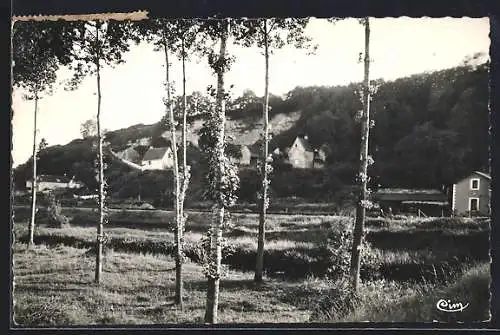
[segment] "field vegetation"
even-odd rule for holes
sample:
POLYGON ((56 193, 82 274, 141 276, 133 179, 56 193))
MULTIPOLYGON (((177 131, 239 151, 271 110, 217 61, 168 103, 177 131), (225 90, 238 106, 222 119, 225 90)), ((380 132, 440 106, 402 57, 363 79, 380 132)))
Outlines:
MULTIPOLYGON (((489 319, 489 220, 439 218, 423 219, 368 219, 365 253, 361 274, 362 284, 357 299, 349 299, 345 276, 349 262, 348 246, 351 218, 343 216, 273 215, 269 217, 264 269, 266 274, 265 285, 254 285, 253 276, 257 245, 257 217, 253 214, 233 214, 233 226, 225 234, 230 243, 222 252, 226 273, 221 285, 220 321, 224 323, 239 323, 379 321, 480 321, 489 319), (435 305, 440 297, 469 302, 469 307, 461 313, 446 313, 436 310, 435 305)), ((208 224, 205 213, 190 213, 185 234, 187 263, 185 267, 186 303, 182 312, 173 305, 174 285, 174 238, 169 213, 157 211, 114 212, 106 229, 109 239, 106 247, 103 282, 99 288, 92 284, 95 237, 95 212, 74 209, 67 214, 72 224, 62 227, 39 225, 35 232, 36 249, 26 250, 27 226, 23 212, 16 213, 14 228, 15 321, 20 325, 199 323, 203 321, 206 280, 201 271, 202 250, 200 243, 208 224)))

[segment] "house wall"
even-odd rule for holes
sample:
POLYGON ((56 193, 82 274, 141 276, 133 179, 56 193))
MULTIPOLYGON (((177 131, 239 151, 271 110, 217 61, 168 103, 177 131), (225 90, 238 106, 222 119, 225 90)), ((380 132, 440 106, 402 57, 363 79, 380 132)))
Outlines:
POLYGON ((243 165, 250 165, 251 156, 251 152, 250 151, 247 147, 243 147, 241 151, 242 156, 240 160, 240 164, 243 165))
POLYGON ((156 160, 151 160, 143 161, 143 166, 144 170, 160 170, 164 169, 164 163, 162 159, 158 159, 156 160))
POLYGON ((70 188, 80 188, 84 186, 80 183, 73 180, 72 180, 68 183, 67 187, 70 188))
POLYGON ((318 152, 318 158, 324 161, 326 160, 326 154, 321 148, 318 152))
POLYGON ((455 206, 454 210, 455 214, 460 215, 464 215, 468 214, 469 210, 469 198, 479 198, 479 215, 489 215, 489 208, 490 186, 490 180, 482 176, 473 173, 470 177, 466 178, 454 185, 454 190, 453 194, 454 198, 452 201, 455 206), (471 180, 476 178, 480 180, 479 185, 479 190, 471 190, 471 180))
POLYGON ((171 150, 168 150, 163 157, 163 158, 152 160, 146 160, 142 161, 142 166, 144 170, 162 170, 170 168, 173 166, 173 156, 171 150))
MULTIPOLYGON (((56 189, 67 188, 68 186, 68 184, 67 183, 63 183, 49 182, 42 181, 37 183, 37 188, 39 191, 48 190, 52 190, 56 189)), ((31 189, 32 187, 32 183, 31 181, 27 181, 26 186, 27 188, 31 189)))
POLYGON ((167 169, 173 167, 174 164, 173 159, 173 155, 171 151, 169 149, 165 155, 162 160, 162 167, 163 169, 167 169))
POLYGON ((323 162, 315 161, 314 164, 313 168, 318 169, 320 169, 324 168, 324 164, 323 162))
POLYGON ((296 168, 313 168, 313 163, 314 153, 305 150, 305 149, 300 142, 296 140, 293 144, 291 148, 289 149, 288 154, 289 161, 292 166, 296 168))

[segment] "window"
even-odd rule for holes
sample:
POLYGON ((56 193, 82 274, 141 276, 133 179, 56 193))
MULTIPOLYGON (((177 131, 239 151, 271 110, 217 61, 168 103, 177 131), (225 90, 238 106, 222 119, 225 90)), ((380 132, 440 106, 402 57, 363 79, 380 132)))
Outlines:
POLYGON ((472 190, 479 190, 479 186, 480 180, 476 178, 475 179, 471 179, 470 184, 471 191, 472 190))
POLYGON ((478 211, 479 209, 479 198, 469 198, 469 211, 478 211))

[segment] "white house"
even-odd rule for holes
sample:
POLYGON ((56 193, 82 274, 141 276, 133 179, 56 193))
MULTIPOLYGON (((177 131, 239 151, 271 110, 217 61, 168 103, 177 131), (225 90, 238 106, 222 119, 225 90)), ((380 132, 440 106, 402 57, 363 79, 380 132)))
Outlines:
POLYGON ((297 136, 291 146, 285 150, 288 156, 288 160, 291 165, 295 168, 322 168, 326 156, 323 148, 316 149, 311 146, 308 140, 308 136, 297 136))
MULTIPOLYGON (((70 179, 66 176, 46 175, 38 175, 37 178, 37 190, 42 192, 47 191, 58 189, 78 189, 84 186, 83 183, 77 181, 74 177, 70 179)), ((26 187, 31 190, 32 186, 32 180, 28 180, 26 183, 26 187)))
POLYGON ((477 215, 486 216, 490 215, 491 180, 491 176, 485 172, 475 171, 468 176, 458 181, 453 185, 452 192, 452 210, 455 215, 477 215))
POLYGON ((162 147, 160 148, 151 148, 147 151, 142 159, 141 165, 144 170, 162 170, 171 168, 173 165, 173 153, 170 147, 162 147))

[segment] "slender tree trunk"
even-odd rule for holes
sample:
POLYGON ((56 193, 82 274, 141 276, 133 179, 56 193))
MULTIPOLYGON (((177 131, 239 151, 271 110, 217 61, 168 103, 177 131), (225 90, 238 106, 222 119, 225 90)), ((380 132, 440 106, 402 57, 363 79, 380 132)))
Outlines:
POLYGON ((268 42, 267 19, 264 19, 264 40, 265 62, 265 95, 264 97, 265 101, 263 111, 264 127, 264 131, 262 159, 262 184, 259 222, 258 241, 256 265, 255 274, 254 278, 255 282, 259 283, 263 282, 264 257, 265 233, 266 212, 268 201, 268 178, 267 161, 269 153, 268 152, 269 130, 268 110, 269 104, 269 61, 268 42))
POLYGON ((168 42, 164 31, 163 34, 163 42, 166 65, 167 101, 168 107, 168 112, 170 123, 171 139, 171 143, 173 155, 174 189, 174 200, 175 222, 174 238, 176 245, 176 253, 175 257, 176 271, 176 282, 175 303, 182 308, 182 257, 181 240, 182 234, 180 233, 181 223, 181 212, 179 200, 180 194, 179 171, 178 157, 177 153, 176 132, 175 120, 171 97, 170 67, 169 63, 168 42))
MULTIPOLYGON (((182 39, 182 66, 183 88, 183 106, 182 141, 182 147, 183 157, 182 155, 183 160, 182 167, 184 175, 186 174, 187 170, 187 157, 186 153, 187 143, 187 106, 186 83, 186 75, 185 56, 186 56, 185 52, 185 48, 184 39, 182 39)), ((183 182, 186 183, 185 177, 183 182)), ((182 195, 185 196, 185 194, 182 195)))
POLYGON ((37 129, 38 99, 38 92, 35 92, 34 120, 33 145, 33 166, 32 189, 32 194, 31 215, 31 219, 29 227, 29 238, 28 247, 30 248, 34 246, 34 232, 35 226, 36 206, 37 184, 37 141, 36 137, 37 129))
MULTIPOLYGON (((100 54, 98 48, 95 63, 96 67, 97 89, 97 129, 98 145, 99 187, 99 220, 97 230, 96 267, 95 281, 98 285, 101 279, 102 269, 103 239, 104 211, 104 203, 105 199, 104 190, 104 181, 103 158, 103 141, 101 131, 101 98, 100 75, 100 54)), ((99 41, 99 35, 100 23, 96 21, 96 45, 99 41)))
MULTIPOLYGON (((217 203, 216 214, 212 223, 210 239, 210 267, 214 270, 209 275, 208 281, 207 296, 205 319, 205 323, 216 324, 218 319, 218 310, 219 288, 221 272, 222 248, 222 226, 224 221, 225 210, 223 204, 217 203)), ((224 69, 219 67, 217 71, 217 116, 219 119, 217 132, 216 153, 219 165, 218 178, 222 178, 224 174, 223 168, 224 148, 225 113, 224 92, 224 69)), ((225 59, 229 25, 228 23, 222 34, 221 39, 219 55, 219 59, 225 59)))
POLYGON ((179 224, 177 227, 178 232, 177 247, 177 257, 180 261, 176 263, 176 302, 182 311, 183 308, 183 277, 182 272, 184 241, 183 237, 186 217, 184 210, 185 197, 189 180, 187 168, 186 147, 186 134, 187 130, 186 128, 187 116, 186 118, 187 110, 186 84, 185 61, 185 51, 184 40, 181 36, 182 56, 183 99, 182 122, 182 142, 181 146, 182 150, 182 159, 180 183, 179 208, 179 224))
POLYGON ((356 218, 353 237, 353 244, 351 256, 351 282, 352 292, 357 292, 359 282, 360 264, 361 257, 360 250, 362 240, 365 221, 366 209, 364 205, 367 198, 367 182, 368 152, 370 111, 369 70, 370 61, 369 46, 370 32, 369 19, 365 17, 365 48, 364 67, 363 108, 363 114, 361 124, 361 139, 360 162, 359 174, 360 180, 360 190, 356 213, 356 218))

